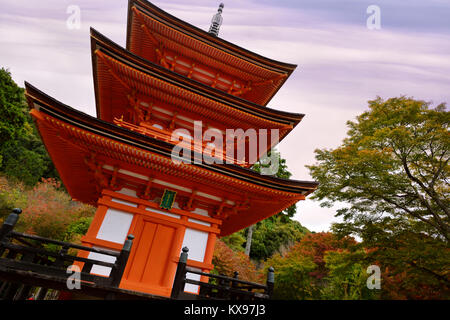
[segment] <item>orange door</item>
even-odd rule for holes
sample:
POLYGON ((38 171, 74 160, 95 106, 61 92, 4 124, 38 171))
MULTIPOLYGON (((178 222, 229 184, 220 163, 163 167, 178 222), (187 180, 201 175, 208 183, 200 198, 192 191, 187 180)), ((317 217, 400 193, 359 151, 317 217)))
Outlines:
POLYGON ((135 236, 133 246, 120 287, 126 289, 166 296, 170 296, 172 286, 177 264, 174 258, 180 250, 181 243, 176 242, 176 238, 178 226, 173 224, 163 224, 141 215, 138 219, 134 232, 135 236))

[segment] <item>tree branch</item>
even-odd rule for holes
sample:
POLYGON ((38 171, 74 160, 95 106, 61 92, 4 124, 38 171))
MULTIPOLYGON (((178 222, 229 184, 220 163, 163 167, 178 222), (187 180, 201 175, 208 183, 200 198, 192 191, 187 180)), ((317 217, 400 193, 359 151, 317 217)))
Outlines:
MULTIPOLYGON (((407 175, 410 179, 418 184, 436 203, 444 212, 448 217, 449 213, 449 212, 447 208, 440 200, 437 196, 436 191, 435 193, 434 189, 429 190, 420 180, 413 176, 409 169, 406 159, 406 157, 401 157, 401 160, 404 168, 407 175)), ((432 210, 427 201, 424 201, 424 204, 431 210, 432 210)), ((436 219, 440 219, 440 217, 436 219)), ((435 216, 438 217, 438 215, 435 216)))

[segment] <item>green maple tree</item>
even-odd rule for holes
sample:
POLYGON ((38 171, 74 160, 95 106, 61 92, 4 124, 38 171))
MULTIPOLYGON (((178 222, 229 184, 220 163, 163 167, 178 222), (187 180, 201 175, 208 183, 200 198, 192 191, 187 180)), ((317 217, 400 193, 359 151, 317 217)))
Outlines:
POLYGON ((323 201, 322 206, 331 206, 337 201, 347 203, 346 207, 338 210, 337 215, 343 217, 343 222, 334 224, 332 230, 339 235, 355 235, 362 239, 361 247, 370 249, 369 256, 382 267, 385 283, 390 285, 382 292, 386 298, 429 298, 442 297, 449 287, 449 270, 450 262, 449 247, 450 229, 449 168, 450 140, 449 131, 450 115, 444 103, 432 108, 430 103, 405 97, 386 99, 378 98, 369 102, 369 110, 357 117, 356 121, 348 121, 349 132, 341 146, 332 150, 316 150, 317 164, 309 166, 312 177, 321 184, 311 198, 323 201))

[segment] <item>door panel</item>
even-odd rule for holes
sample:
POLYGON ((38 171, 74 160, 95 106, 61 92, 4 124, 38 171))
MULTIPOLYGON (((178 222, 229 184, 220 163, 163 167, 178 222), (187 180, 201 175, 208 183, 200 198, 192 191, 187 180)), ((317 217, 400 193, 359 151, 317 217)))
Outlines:
POLYGON ((141 216, 136 224, 135 232, 136 236, 124 276, 120 287, 127 289, 140 291, 162 295, 169 295, 171 288, 175 270, 171 264, 176 264, 176 262, 172 261, 176 231, 176 227, 153 222, 145 217, 141 216))
POLYGON ((175 231, 174 228, 168 227, 161 225, 157 225, 155 235, 153 239, 152 245, 147 260, 147 266, 144 271, 142 279, 142 283, 147 283, 153 285, 158 285, 162 286, 166 275, 167 266, 169 262, 170 252, 175 231))
POLYGON ((133 260, 127 263, 132 262, 132 266, 130 269, 128 276, 128 280, 138 282, 140 282, 148 261, 148 256, 153 244, 153 239, 157 229, 157 225, 153 223, 143 223, 142 229, 137 245, 133 260))

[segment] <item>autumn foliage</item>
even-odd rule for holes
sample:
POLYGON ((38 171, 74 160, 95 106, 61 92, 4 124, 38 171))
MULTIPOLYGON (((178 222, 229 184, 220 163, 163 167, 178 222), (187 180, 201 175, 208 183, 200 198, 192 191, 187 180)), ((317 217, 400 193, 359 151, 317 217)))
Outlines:
POLYGON ((72 201, 70 197, 65 191, 61 190, 60 182, 55 179, 43 179, 33 187, 28 187, 20 183, 11 183, 4 177, 0 177, 0 219, 4 219, 11 211, 13 207, 18 207, 23 210, 16 229, 20 231, 53 239, 71 241, 76 241, 78 237, 74 234, 84 234, 96 209, 87 205, 72 201), (83 228, 76 228, 81 225, 83 228))
POLYGON ((322 296, 322 290, 325 288, 329 271, 325 258, 328 252, 347 249, 355 245, 356 241, 350 238, 339 239, 331 233, 323 233, 309 233, 300 241, 290 248, 285 255, 276 254, 266 261, 266 269, 270 266, 274 266, 276 276, 274 297, 278 299, 320 299, 322 296))
POLYGON ((328 274, 326 269, 324 257, 328 251, 334 251, 348 248, 356 244, 356 241, 352 238, 348 237, 339 240, 336 236, 329 232, 322 232, 320 233, 310 233, 307 235, 290 250, 286 257, 287 258, 294 256, 302 256, 309 257, 316 266, 316 268, 309 274, 316 279, 322 279, 328 274))
POLYGON ((234 276, 234 272, 237 271, 239 274, 239 279, 255 282, 259 282, 261 277, 257 271, 255 264, 251 261, 249 257, 240 251, 234 251, 230 248, 221 240, 217 240, 216 243, 213 257, 214 273, 220 274, 231 277, 234 276))

